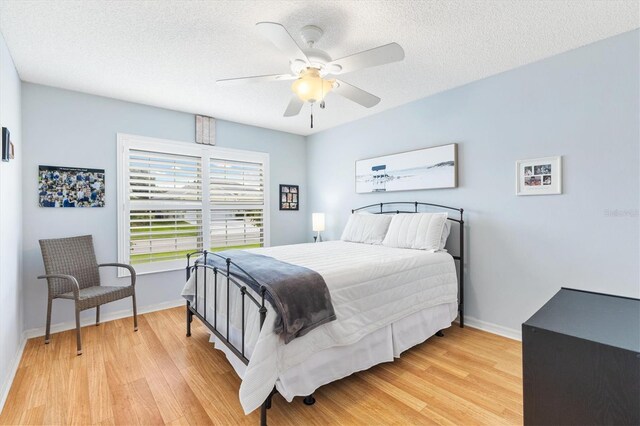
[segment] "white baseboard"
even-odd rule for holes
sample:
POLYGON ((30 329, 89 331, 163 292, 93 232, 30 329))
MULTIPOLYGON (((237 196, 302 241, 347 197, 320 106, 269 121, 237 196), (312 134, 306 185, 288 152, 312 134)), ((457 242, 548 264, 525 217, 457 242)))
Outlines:
MULTIPOLYGON (((185 305, 186 300, 183 298, 157 304, 145 306, 138 309, 138 315, 185 305)), ((101 323, 118 319, 129 317, 133 315, 132 308, 101 315, 101 323)), ((51 333, 56 333, 73 329, 75 329, 75 322, 63 322, 65 323, 51 324, 51 333)), ((27 330, 24 331, 24 337, 27 339, 44 336, 46 331, 45 327, 40 327, 27 330)), ((92 318, 81 319, 81 326, 93 325, 96 321, 92 318)))
MULTIPOLYGON (((515 340, 521 341, 521 330, 512 329, 492 323, 480 320, 474 317, 469 316, 465 316, 465 326, 467 326, 485 331, 515 340)), ((138 310, 139 314, 148 313, 171 308, 185 305, 185 299, 177 299, 170 301, 143 307, 138 310)), ((101 322, 109 321, 128 317, 132 316, 132 309, 128 309, 105 314, 101 317, 101 322)), ((35 337, 40 337, 45 335, 45 327, 24 330, 22 347, 23 349, 27 339, 35 337)), ((75 328, 75 322, 66 322, 64 323, 52 324, 51 329, 51 333, 55 333, 70 330, 75 328)), ((81 326, 93 325, 95 321, 91 318, 86 318, 81 321, 81 326)))
POLYGON ((485 331, 494 334, 502 336, 514 340, 521 341, 521 330, 512 329, 503 326, 488 322, 480 320, 476 318, 465 315, 465 326, 467 326, 485 331))
POLYGON ((10 366, 9 375, 6 379, 2 385, 0 389, 0 411, 1 413, 7 398, 12 384, 18 369, 25 347, 27 339, 24 334, 22 334, 21 341, 18 349, 10 366))

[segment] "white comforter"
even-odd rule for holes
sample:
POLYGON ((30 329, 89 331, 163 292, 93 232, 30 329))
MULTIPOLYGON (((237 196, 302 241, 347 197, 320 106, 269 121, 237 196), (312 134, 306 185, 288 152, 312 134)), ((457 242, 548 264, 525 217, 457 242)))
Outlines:
MULTIPOLYGON (((246 352, 251 361, 244 371, 240 392, 240 401, 246 414, 259 407, 271 391, 280 373, 300 363, 314 353, 327 348, 354 343, 371 332, 426 308, 457 301, 457 283, 455 263, 448 253, 428 253, 423 251, 336 241, 321 243, 292 245, 248 250, 317 271, 323 277, 330 291, 337 319, 316 329, 286 345, 273 331, 275 312, 270 308, 264 326, 260 331, 257 309, 246 307, 246 352)), ((232 294, 230 310, 233 314, 230 329, 231 340, 239 347, 240 307, 233 302, 240 299, 232 294)), ((218 285, 218 328, 225 333, 225 321, 220 320, 226 309, 225 285, 218 285)), ((208 275, 208 322, 213 322, 212 276, 208 275)), ((193 274, 181 294, 193 301, 196 279, 193 274)), ((202 312, 203 278, 200 272, 198 279, 199 312, 202 312)))

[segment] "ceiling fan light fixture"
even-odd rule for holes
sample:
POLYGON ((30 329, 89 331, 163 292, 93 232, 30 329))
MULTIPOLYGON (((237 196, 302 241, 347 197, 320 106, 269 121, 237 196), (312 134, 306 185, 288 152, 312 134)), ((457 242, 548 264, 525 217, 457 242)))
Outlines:
POLYGON ((308 68, 301 73, 299 78, 293 82, 291 87, 293 92, 304 102, 311 102, 322 101, 328 92, 329 93, 333 88, 333 81, 329 80, 325 80, 320 77, 319 70, 314 68, 308 68))
POLYGON ((340 75, 371 67, 379 66, 403 60, 406 54, 400 45, 394 42, 340 58, 335 60, 325 51, 314 47, 323 34, 321 27, 307 26, 300 31, 300 35, 306 46, 303 50, 283 25, 273 22, 257 22, 256 27, 261 35, 289 58, 290 74, 266 75, 218 80, 217 84, 228 85, 277 81, 294 81, 291 87, 293 93, 283 115, 285 117, 292 117, 299 114, 306 102, 313 103, 318 102, 321 109, 324 109, 324 99, 327 93, 331 92, 366 108, 372 108, 380 102, 380 98, 357 87, 335 78, 340 75))

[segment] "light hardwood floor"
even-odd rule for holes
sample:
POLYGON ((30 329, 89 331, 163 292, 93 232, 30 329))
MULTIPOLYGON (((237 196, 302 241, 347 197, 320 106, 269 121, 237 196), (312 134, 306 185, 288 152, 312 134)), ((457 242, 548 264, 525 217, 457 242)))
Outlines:
MULTIPOLYGON (((50 345, 44 345, 42 337, 29 340, 0 419, 0 424, 106 424, 218 424, 258 424, 259 416, 257 411, 245 417, 238 400, 239 379, 223 355, 209 344, 205 327, 194 317, 192 337, 185 337, 184 308, 176 308, 139 316, 140 330, 133 333, 131 319, 123 319, 83 328, 84 354, 76 357, 74 331, 53 334, 50 345)), ((289 404, 277 394, 268 415, 270 425, 435 424, 522 424, 521 346, 518 342, 470 328, 450 327, 443 338, 434 337, 404 353, 396 362, 383 364, 320 388, 315 394, 317 403, 307 407, 299 397, 289 404)))

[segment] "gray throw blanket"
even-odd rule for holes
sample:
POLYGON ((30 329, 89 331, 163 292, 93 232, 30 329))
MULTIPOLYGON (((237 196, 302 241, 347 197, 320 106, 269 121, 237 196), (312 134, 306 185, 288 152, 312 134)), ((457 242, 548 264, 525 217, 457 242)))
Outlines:
MULTIPOLYGON (((275 329, 276 334, 282 334, 285 342, 288 343, 295 338, 303 335, 321 325, 336 319, 329 291, 324 280, 321 275, 307 268, 291 264, 266 256, 239 250, 228 250, 217 254, 229 259, 243 270, 232 264, 230 268, 230 274, 243 282, 260 295, 260 284, 266 288, 265 296, 275 307, 277 314, 275 329), (255 279, 259 284, 257 285, 247 277, 247 274, 255 279)), ((207 255, 207 264, 225 272, 227 267, 225 259, 212 255, 207 255)), ((202 256, 197 262, 204 261, 202 256)))

